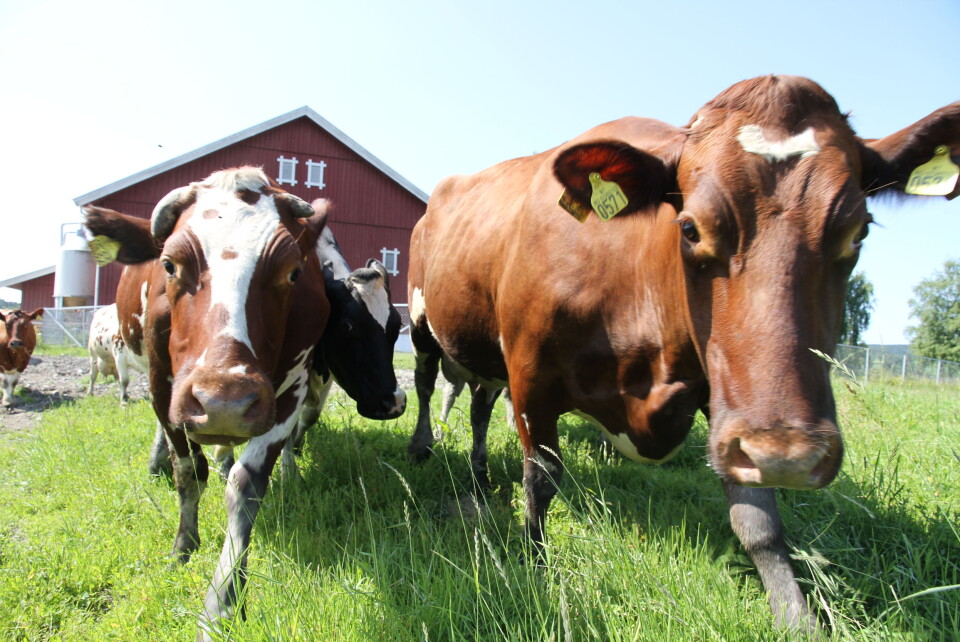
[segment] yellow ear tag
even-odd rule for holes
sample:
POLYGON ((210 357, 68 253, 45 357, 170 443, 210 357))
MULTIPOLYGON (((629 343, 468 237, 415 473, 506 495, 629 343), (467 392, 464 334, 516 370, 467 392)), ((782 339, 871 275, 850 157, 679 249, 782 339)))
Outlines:
POLYGON ((932 196, 941 196, 950 194, 955 188, 960 171, 960 167, 953 163, 950 157, 949 148, 944 145, 936 147, 933 159, 917 167, 911 174, 904 191, 908 194, 932 196))
POLYGON ((104 266, 114 261, 118 254, 121 247, 121 243, 103 235, 98 235, 88 242, 94 261, 100 266, 104 266))
POLYGON ((628 200, 618 184, 602 180, 599 173, 594 172, 589 175, 589 180, 592 186, 591 206, 601 220, 608 221, 624 209, 628 204, 628 200))
POLYGON ((558 201, 558 205, 564 209, 581 223, 585 222, 590 213, 590 209, 582 206, 568 194, 569 193, 564 189, 558 201))

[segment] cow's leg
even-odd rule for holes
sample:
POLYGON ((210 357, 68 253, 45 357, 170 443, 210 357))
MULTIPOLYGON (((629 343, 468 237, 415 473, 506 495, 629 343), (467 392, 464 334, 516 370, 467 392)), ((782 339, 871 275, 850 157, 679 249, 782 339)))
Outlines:
POLYGON ((235 463, 235 455, 233 446, 216 446, 213 453, 215 462, 216 462, 221 476, 224 480, 228 479, 230 471, 235 463))
POLYGON ((778 626, 809 631, 815 630, 816 626, 795 578, 784 540, 781 519, 776 505, 775 490, 771 488, 751 488, 723 482, 729 506, 731 523, 733 530, 756 566, 768 595, 771 608, 778 626))
POLYGON ((307 430, 317 423, 333 385, 333 378, 329 374, 326 378, 315 372, 311 372, 307 394, 300 412, 296 426, 283 448, 281 464, 281 476, 285 480, 301 477, 296 459, 301 454, 307 430))
POLYGON ((117 372, 117 377, 120 389, 120 402, 121 406, 127 405, 128 397, 129 371, 126 356, 122 350, 118 350, 114 352, 115 363, 117 372))
POLYGON ((550 502, 557 492, 563 475, 563 464, 559 446, 557 422, 561 413, 555 405, 561 396, 557 392, 541 391, 536 394, 514 385, 515 378, 512 374, 511 385, 517 429, 524 457, 523 466, 523 482, 527 501, 526 512, 526 530, 536 558, 541 558, 544 538, 544 521, 550 502))
POLYGON ((98 364, 98 359, 91 351, 89 360, 90 366, 90 379, 87 392, 88 396, 92 396, 94 393, 94 386, 99 373, 98 364))
POLYGON ((408 455, 411 460, 417 462, 423 462, 431 453, 431 448, 435 440, 431 427, 430 414, 430 400, 434 391, 437 377, 439 370, 440 357, 439 353, 417 351, 416 355, 415 376, 415 385, 419 403, 418 419, 414 433, 408 446, 408 455))
POLYGON ((16 370, 11 372, 7 372, 1 375, 3 395, 2 406, 6 407, 10 407, 14 405, 14 391, 18 381, 20 373, 16 370))
POLYGON ((227 513, 227 530, 221 554, 206 596, 197 636, 197 640, 210 640, 213 633, 220 633, 218 621, 233 617, 238 597, 247 579, 246 565, 248 548, 253 527, 262 501, 267 491, 270 474, 282 448, 282 442, 258 443, 252 440, 230 472, 225 491, 225 501, 227 513))
POLYGON ((180 522, 174 545, 173 552, 180 562, 187 562, 193 551, 199 547, 200 541, 198 526, 198 510, 200 497, 206 487, 209 473, 207 461, 200 446, 188 440, 184 432, 177 430, 168 430, 167 434, 174 461, 174 480, 180 503, 180 522))
POLYGON ((464 379, 454 378, 453 381, 448 380, 444 386, 441 410, 439 418, 441 422, 446 423, 449 415, 457 398, 462 391, 465 384, 464 379))
POLYGON ((152 476, 169 476, 173 474, 173 469, 167 435, 162 425, 158 420, 156 428, 155 435, 151 450, 150 459, 148 465, 148 473, 152 476))
POLYGON ((473 439, 473 445, 471 453, 471 465, 474 485, 479 494, 490 488, 487 466, 487 433, 492 410, 500 393, 500 389, 486 389, 477 383, 472 391, 471 406, 471 424, 473 439))
POLYGON ((511 395, 509 387, 503 388, 503 397, 505 408, 506 421, 509 428, 516 429, 516 423, 511 395))

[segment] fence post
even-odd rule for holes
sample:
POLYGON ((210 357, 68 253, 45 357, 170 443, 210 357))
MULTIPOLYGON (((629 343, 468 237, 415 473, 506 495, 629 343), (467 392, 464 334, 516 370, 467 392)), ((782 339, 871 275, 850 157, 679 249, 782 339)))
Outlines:
POLYGON ((941 374, 941 370, 943 361, 938 359, 937 365, 936 380, 936 384, 940 384, 941 374))
POLYGON ((907 369, 907 354, 905 353, 903 357, 902 364, 901 379, 901 383, 904 383, 907 369))
POLYGON ((865 362, 864 385, 868 383, 869 379, 870 361, 870 349, 869 346, 866 350, 865 362))

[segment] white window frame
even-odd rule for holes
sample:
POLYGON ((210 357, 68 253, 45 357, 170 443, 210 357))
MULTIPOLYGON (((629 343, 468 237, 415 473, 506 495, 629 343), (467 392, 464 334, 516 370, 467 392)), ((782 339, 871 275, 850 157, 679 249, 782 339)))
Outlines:
POLYGON ((399 275, 399 256, 400 252, 398 248, 390 249, 383 247, 381 250, 381 261, 387 272, 393 276, 399 275))
POLYGON ((293 186, 297 185, 296 172, 298 161, 296 157, 287 158, 281 155, 277 160, 279 165, 278 170, 277 184, 280 185, 287 184, 293 186), (289 177, 285 176, 285 170, 289 171, 290 175, 289 177))
POLYGON ((315 163, 312 159, 306 160, 307 176, 304 186, 308 188, 312 187, 316 187, 321 190, 325 189, 324 175, 324 171, 327 165, 323 160, 315 163), (316 172, 317 176, 317 180, 313 181, 315 168, 319 168, 316 172))

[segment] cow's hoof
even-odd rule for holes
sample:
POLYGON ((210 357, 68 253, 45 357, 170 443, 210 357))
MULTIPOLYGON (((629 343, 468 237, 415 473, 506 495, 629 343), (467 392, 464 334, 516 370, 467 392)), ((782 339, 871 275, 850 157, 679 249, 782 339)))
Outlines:
POLYGON ((422 464, 430 458, 433 454, 433 449, 429 446, 415 446, 411 444, 408 448, 408 460, 413 464, 422 464))

